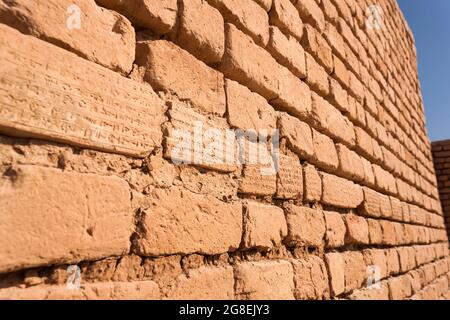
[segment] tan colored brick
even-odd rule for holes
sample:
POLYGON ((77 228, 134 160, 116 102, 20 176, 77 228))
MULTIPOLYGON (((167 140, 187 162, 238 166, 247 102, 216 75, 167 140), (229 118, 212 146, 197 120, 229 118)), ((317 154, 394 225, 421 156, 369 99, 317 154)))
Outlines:
POLYGON ((348 180, 332 175, 324 173, 321 173, 323 188, 322 201, 324 204, 331 205, 344 208, 356 208, 362 203, 363 199, 363 192, 361 187, 348 180))
POLYGON ((292 0, 293 3, 299 11, 300 15, 304 22, 306 22, 317 28, 321 33, 324 29, 325 25, 325 18, 322 11, 315 0, 292 0))
POLYGON ((336 144, 336 150, 338 155, 339 161, 339 166, 338 170, 339 174, 346 178, 351 180, 357 182, 363 181, 365 177, 364 166, 360 156, 355 152, 350 150, 344 145, 340 144, 336 144))
POLYGON ((234 81, 226 79, 225 82, 225 88, 227 99, 227 110, 228 120, 231 126, 247 131, 252 130, 258 132, 262 130, 267 130, 267 133, 276 128, 276 116, 275 112, 265 99, 257 94, 252 92, 247 88, 234 81), (245 109, 245 113, 241 111, 245 109))
POLYGON ((206 254, 217 254, 238 249, 241 240, 242 230, 242 205, 238 203, 225 203, 207 195, 200 195, 177 188, 169 189, 154 189, 151 195, 152 199, 151 206, 142 214, 140 237, 135 242, 137 254, 145 256, 152 256, 195 253, 206 254))
POLYGON ((382 229, 379 220, 373 219, 367 219, 369 235, 370 244, 373 244, 378 245, 382 243, 382 229))
POLYGON ((391 248, 393 249, 388 249, 386 250, 387 266, 388 274, 390 275, 394 275, 399 273, 400 272, 400 268, 399 259, 397 248, 391 248))
POLYGON ((359 209, 359 213, 372 217, 388 217, 392 212, 390 200, 388 196, 384 195, 366 187, 363 187, 364 199, 362 205, 359 209))
POLYGON ((308 164, 303 167, 304 185, 305 200, 308 202, 320 202, 322 195, 322 181, 320 176, 316 168, 312 165, 308 164))
POLYGON ((271 8, 272 4, 272 0, 255 0, 262 8, 268 12, 271 8))
POLYGON ((135 157, 145 157, 157 146, 161 145, 162 136, 160 126, 164 120, 164 104, 150 88, 127 79, 112 71, 84 60, 62 49, 30 36, 23 35, 4 25, 0 25, 0 56, 3 62, 1 66, 0 79, 3 89, 0 93, 2 104, 0 111, 0 131, 8 135, 44 139, 67 143, 71 145, 128 155, 135 157), (47 66, 49 57, 59 57, 53 60, 51 68, 47 66), (109 101, 106 105, 99 106, 99 101, 109 101), (127 101, 127 111, 123 107, 123 101, 127 101), (28 87, 26 94, 23 90, 23 86, 28 87), (68 90, 61 90, 62 86, 68 90))
POLYGON ((336 212, 325 211, 324 214, 326 225, 326 236, 325 234, 326 246, 329 248, 337 248, 343 246, 345 238, 346 232, 346 227, 343 219, 340 213, 336 212))
POLYGON ((385 170, 379 166, 374 164, 373 166, 373 170, 374 172, 376 185, 381 188, 385 191, 394 194, 396 194, 398 190, 397 188, 396 181, 392 174, 385 170))
POLYGON ((112 70, 127 74, 131 71, 134 58, 134 52, 135 32, 130 22, 120 14, 98 7, 93 0, 50 0, 40 3, 33 1, 19 0, 12 2, 3 0, 0 4, 0 22, 10 26, 25 34, 31 35, 54 44, 70 51, 84 58, 102 65, 112 70), (79 29, 75 21, 70 20, 69 9, 71 5, 76 5, 83 14, 79 29))
POLYGON ((289 204, 284 207, 285 209, 286 219, 288 227, 288 235, 286 240, 289 244, 315 246, 320 246, 322 245, 325 232, 325 222, 322 210, 317 210, 306 207, 301 207, 289 204))
POLYGON ((0 257, 0 272, 4 272, 44 265, 74 263, 84 260, 95 260, 110 256, 122 255, 128 252, 130 245, 129 241, 133 228, 133 212, 131 207, 129 186, 126 182, 116 177, 105 177, 92 174, 71 173, 55 169, 24 165, 9 167, 8 174, 3 177, 0 201, 1 234, 0 257))
POLYGON ((239 186, 238 191, 239 193, 255 195, 266 196, 271 196, 276 193, 277 183, 277 176, 275 173, 271 174, 266 173, 263 166, 249 164, 244 166, 241 180, 239 182, 239 186))
POLYGON ((224 53, 225 39, 224 21, 220 12, 216 9, 208 5, 206 1, 192 0, 183 0, 180 2, 179 25, 176 39, 176 43, 199 59, 208 64, 212 64, 220 62, 224 53))
POLYGON ((344 142, 348 145, 354 145, 356 140, 354 127, 351 122, 329 103, 317 94, 313 93, 312 96, 312 109, 309 121, 315 128, 317 126, 323 129, 326 134, 334 139, 344 142))
POLYGON ((335 55, 333 55, 334 71, 333 75, 342 85, 347 86, 349 83, 349 72, 344 63, 344 62, 335 55))
POLYGON ((407 275, 403 275, 401 276, 400 276, 389 279, 390 299, 393 300, 402 300, 411 296, 412 292, 411 283, 409 278, 407 275))
POLYGON ((291 2, 290 0, 273 0, 272 8, 269 14, 270 16, 270 24, 276 26, 285 34, 290 34, 300 41, 302 37, 303 33, 303 23, 300 17, 298 12, 291 2))
POLYGON ((331 172, 336 170, 339 164, 338 156, 336 152, 335 146, 332 140, 327 136, 322 134, 314 129, 312 129, 313 135, 314 150, 315 156, 315 161, 318 165, 318 166, 331 172))
POLYGON ((389 300, 389 288, 388 283, 387 281, 383 281, 379 283, 379 285, 375 286, 353 291, 351 295, 349 297, 350 300, 389 300))
POLYGON ((330 297, 329 289, 328 276, 325 264, 323 260, 316 256, 311 255, 301 259, 291 261, 293 267, 295 288, 294 295, 297 300, 326 299, 330 297))
POLYGON ((276 27, 270 26, 270 40, 268 44, 268 50, 276 60, 287 68, 296 76, 302 79, 306 78, 307 74, 305 53, 303 48, 300 44, 295 38, 288 36, 284 34, 276 27))
POLYGON ((299 160, 297 156, 291 155, 283 155, 279 154, 279 159, 277 175, 277 191, 275 197, 279 199, 303 199, 303 170, 299 160))
POLYGON ((248 299, 252 300, 269 299, 291 300, 294 299, 293 290, 294 292, 293 273, 293 269, 291 263, 284 261, 262 261, 258 262, 249 262, 239 263, 234 267, 235 285, 236 296, 240 299, 248 299))
POLYGON ((346 231, 345 240, 346 244, 369 244, 369 235, 368 224, 365 218, 352 214, 347 214, 343 216, 346 227, 346 231))
POLYGON ((137 43, 136 54, 136 63, 145 68, 145 74, 144 79, 157 91, 174 92, 181 100, 190 100, 199 110, 220 115, 224 115, 226 107, 223 75, 199 61, 187 52, 168 41, 164 40, 157 40, 155 41, 146 41, 137 43))
POLYGON ((332 74, 334 67, 332 51, 326 40, 322 37, 320 33, 310 25, 305 25, 302 41, 303 46, 325 70, 326 74, 332 74))
POLYGON ((208 2, 219 10, 222 14, 226 22, 233 24, 253 38, 256 43, 262 46, 266 46, 269 38, 269 18, 267 12, 253 0, 208 0, 208 2))
POLYGON ((315 91, 320 94, 325 96, 329 94, 329 89, 330 91, 329 84, 328 75, 323 67, 319 65, 311 55, 306 51, 306 62, 307 74, 306 83, 315 91))
POLYGON ((309 125, 287 114, 283 113, 279 117, 278 122, 278 126, 280 130, 280 138, 285 138, 293 151, 301 158, 306 159, 312 159, 314 154, 313 142, 311 129, 309 125))
POLYGON ((348 251, 343 253, 343 257, 345 265, 344 271, 345 283, 345 291, 348 292, 358 288, 362 287, 366 280, 367 270, 366 265, 364 261, 363 255, 361 252, 353 251, 348 251))
POLYGON ((135 25, 142 28, 149 29, 153 32, 160 35, 168 33, 175 26, 178 8, 177 7, 177 0, 162 0, 158 1, 148 0, 138 0, 131 2, 125 2, 121 0, 97 0, 98 4, 105 7, 119 12, 128 18, 135 25))
POLYGON ((331 292, 332 296, 336 296, 342 294, 345 290, 345 264, 344 255, 340 253, 335 252, 325 253, 325 261, 327 266, 330 283, 331 292))
POLYGON ((356 142, 356 146, 357 150, 361 152, 364 155, 371 157, 373 156, 373 149, 372 140, 373 140, 370 136, 366 131, 359 127, 355 127, 356 142))
MULTIPOLYGON (((389 276, 388 270, 387 267, 387 258, 384 250, 382 249, 367 249, 362 251, 365 263, 367 266, 371 266, 379 270, 379 276, 383 279, 389 276)), ((372 276, 376 276, 374 273, 372 276)), ((372 279, 375 280, 377 279, 372 279)))
POLYGON ((349 113, 349 105, 348 94, 335 79, 331 78, 329 78, 330 84, 330 90, 328 100, 332 104, 342 112, 345 113, 349 113))
POLYGON ((243 247, 246 249, 257 248, 266 250, 280 245, 283 239, 287 234, 287 226, 283 210, 280 208, 275 206, 262 204, 251 201, 247 201, 244 206, 244 218, 243 247))
POLYGON ((385 220, 380 220, 380 224, 382 228, 382 244, 387 245, 393 246, 397 244, 396 233, 395 234, 394 224, 393 222, 385 220))

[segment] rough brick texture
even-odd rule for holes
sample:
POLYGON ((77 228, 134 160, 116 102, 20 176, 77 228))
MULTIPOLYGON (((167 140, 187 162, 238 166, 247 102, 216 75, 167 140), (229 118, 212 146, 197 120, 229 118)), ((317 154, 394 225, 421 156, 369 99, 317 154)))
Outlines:
POLYGON ((448 234, 450 223, 450 142, 428 142, 413 36, 394 0, 376 1, 383 11, 382 29, 370 28, 368 1, 340 0, 54 0, 44 1, 0 0, 0 299, 440 299, 448 299, 450 272, 448 234))

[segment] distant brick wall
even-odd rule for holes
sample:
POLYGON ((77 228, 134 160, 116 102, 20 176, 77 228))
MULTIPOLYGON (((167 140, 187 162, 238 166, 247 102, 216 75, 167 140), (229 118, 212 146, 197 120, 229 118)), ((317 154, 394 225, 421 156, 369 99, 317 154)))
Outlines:
POLYGON ((123 298, 150 299, 427 299, 448 298, 449 276, 448 238, 444 223, 418 79, 414 39, 395 0, 95 0, 0 1, 0 298, 66 299, 123 298))
POLYGON ((432 147, 434 160, 434 164, 436 172, 437 177, 440 196, 441 201, 443 210, 448 234, 450 234, 450 140, 443 141, 432 142, 432 147))

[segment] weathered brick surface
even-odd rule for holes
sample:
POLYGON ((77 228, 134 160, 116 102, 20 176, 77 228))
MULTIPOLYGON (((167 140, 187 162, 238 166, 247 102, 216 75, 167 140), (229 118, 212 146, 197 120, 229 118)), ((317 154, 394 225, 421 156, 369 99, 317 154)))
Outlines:
POLYGON ((38 299, 449 299, 448 235, 450 202, 450 142, 428 142, 413 36, 395 1, 380 0, 378 4, 383 10, 381 30, 368 27, 369 2, 350 0, 136 0, 14 1, 0 0, 0 218, 0 298, 38 299), (80 289, 68 290, 67 285, 80 270, 80 289))

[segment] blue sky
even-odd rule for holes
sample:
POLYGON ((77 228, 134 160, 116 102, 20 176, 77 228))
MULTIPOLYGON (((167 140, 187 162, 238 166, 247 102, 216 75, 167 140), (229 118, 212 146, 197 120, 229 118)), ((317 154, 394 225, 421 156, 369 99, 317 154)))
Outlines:
POLYGON ((450 139, 450 0, 397 0, 413 32, 418 53, 419 73, 425 107, 428 132, 432 141, 439 140, 450 139))

